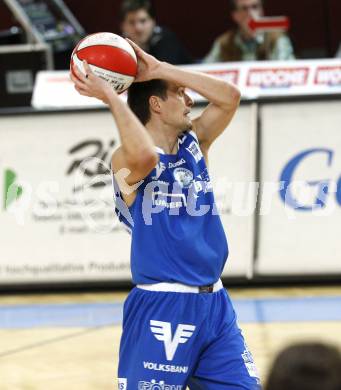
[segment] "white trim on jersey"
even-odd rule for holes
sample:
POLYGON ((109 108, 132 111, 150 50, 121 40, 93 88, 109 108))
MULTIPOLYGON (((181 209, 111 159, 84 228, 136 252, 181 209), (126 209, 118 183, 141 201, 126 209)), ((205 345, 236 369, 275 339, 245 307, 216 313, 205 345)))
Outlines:
POLYGON ((154 147, 157 153, 158 152, 160 154, 165 154, 164 150, 161 148, 157 146, 154 146, 154 147))
POLYGON ((196 133, 192 130, 188 132, 190 133, 188 134, 190 134, 195 138, 198 143, 199 143, 199 141, 196 133))

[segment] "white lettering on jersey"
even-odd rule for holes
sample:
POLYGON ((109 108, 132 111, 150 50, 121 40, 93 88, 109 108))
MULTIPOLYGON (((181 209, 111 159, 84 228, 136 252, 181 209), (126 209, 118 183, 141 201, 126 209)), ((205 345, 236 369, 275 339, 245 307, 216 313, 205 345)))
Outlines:
POLYGON ((156 168, 156 172, 155 176, 152 177, 153 180, 158 180, 163 172, 166 170, 166 165, 162 162, 161 161, 156 165, 155 170, 156 168))
POLYGON ((184 194, 169 193, 165 193, 161 191, 154 191, 152 194, 152 202, 153 206, 161 206, 168 209, 174 209, 187 206, 187 202, 186 197, 184 194), (169 197, 170 201, 167 201, 169 197))
POLYGON ((196 141, 192 141, 189 146, 185 149, 190 152, 194 158, 197 163, 203 158, 203 155, 196 141))
POLYGON ((168 168, 175 168, 182 165, 186 163, 186 161, 183 157, 182 159, 174 163, 170 162, 169 161, 168 168))

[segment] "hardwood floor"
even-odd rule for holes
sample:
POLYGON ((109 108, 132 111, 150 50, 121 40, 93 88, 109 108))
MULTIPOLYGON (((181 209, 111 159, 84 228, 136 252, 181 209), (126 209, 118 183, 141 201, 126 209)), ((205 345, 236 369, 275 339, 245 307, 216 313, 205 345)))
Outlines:
MULTIPOLYGON (((72 390, 117 389, 116 381, 117 361, 121 329, 120 325, 91 327, 74 327, 63 326, 37 327, 24 326, 11 329, 9 324, 1 329, 1 321, 6 321, 4 308, 11 308, 15 311, 16 307, 35 307, 35 305, 78 304, 87 303, 122 302, 126 294, 105 293, 97 294, 71 294, 0 296, 0 390, 72 390)), ((250 349, 253 354, 262 378, 265 378, 273 358, 280 349, 293 342, 305 340, 322 340, 341 347, 341 321, 289 321, 283 322, 241 322, 240 324, 250 349)), ((234 300, 275 298, 336 297, 341 296, 341 287, 331 287, 307 288, 303 287, 266 289, 229 289, 230 294, 234 300)))

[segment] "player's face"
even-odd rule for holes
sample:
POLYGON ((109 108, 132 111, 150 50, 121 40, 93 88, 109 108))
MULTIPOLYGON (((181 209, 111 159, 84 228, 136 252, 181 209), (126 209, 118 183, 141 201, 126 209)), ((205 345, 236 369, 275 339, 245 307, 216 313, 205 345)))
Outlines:
POLYGON ((169 83, 167 91, 167 99, 161 103, 162 105, 162 118, 164 123, 175 128, 180 132, 191 129, 192 127, 192 122, 190 116, 191 108, 193 105, 193 101, 187 93, 185 88, 176 84, 169 83))
POLYGON ((255 34, 249 29, 248 24, 252 17, 259 17, 263 15, 263 9, 261 0, 236 0, 236 9, 232 12, 232 16, 233 20, 237 23, 240 29, 245 35, 251 37, 255 34))
POLYGON ((155 24, 154 19, 150 16, 146 10, 142 9, 132 12, 127 14, 121 26, 123 34, 130 39, 139 45, 144 46, 148 42, 151 37, 155 24))

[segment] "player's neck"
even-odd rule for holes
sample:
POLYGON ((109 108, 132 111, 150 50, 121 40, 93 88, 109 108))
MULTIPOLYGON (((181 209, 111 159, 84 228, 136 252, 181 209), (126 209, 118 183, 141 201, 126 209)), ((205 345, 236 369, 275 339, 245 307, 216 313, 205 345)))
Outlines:
POLYGON ((178 131, 173 127, 168 126, 160 123, 156 124, 151 121, 146 126, 147 129, 154 142, 155 146, 163 150, 165 154, 176 154, 178 150, 178 144, 177 142, 180 131, 178 131))

